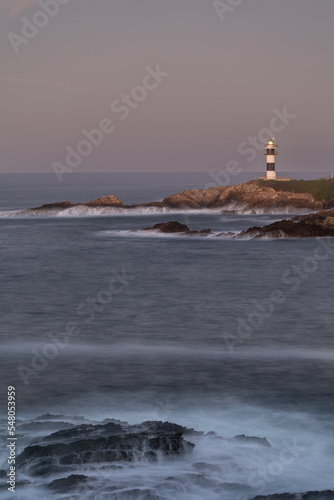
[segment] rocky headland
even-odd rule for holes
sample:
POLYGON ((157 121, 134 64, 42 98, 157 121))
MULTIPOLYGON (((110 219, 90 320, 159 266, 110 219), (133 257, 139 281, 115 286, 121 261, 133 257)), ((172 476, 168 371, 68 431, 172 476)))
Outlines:
POLYGON ((30 210, 38 211, 55 210, 64 210, 78 206, 95 207, 115 207, 132 210, 131 209, 152 207, 189 210, 196 209, 226 209, 231 212, 234 207, 248 210, 255 209, 262 209, 267 212, 273 209, 285 209, 289 208, 314 210, 329 209, 334 207, 334 183, 329 179, 321 179, 316 181, 289 181, 285 182, 279 181, 270 182, 262 181, 255 181, 229 186, 213 187, 201 190, 195 189, 183 191, 166 197, 161 201, 154 201, 140 204, 124 205, 120 199, 113 195, 105 196, 87 202, 73 204, 68 201, 46 204, 30 210))
POLYGON ((166 197, 163 201, 164 206, 171 208, 186 208, 191 209, 208 208, 243 207, 247 209, 258 209, 283 208, 292 207, 300 209, 310 209, 314 210, 324 208, 324 202, 318 201, 309 193, 295 193, 284 191, 277 191, 271 187, 253 182, 229 186, 214 187, 204 190, 188 190, 166 197))

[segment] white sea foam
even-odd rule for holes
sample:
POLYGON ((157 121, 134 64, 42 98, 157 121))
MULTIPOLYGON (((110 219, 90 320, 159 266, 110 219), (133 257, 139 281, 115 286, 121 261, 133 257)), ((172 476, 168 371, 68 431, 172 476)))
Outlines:
POLYGON ((148 216, 158 214, 208 214, 217 215, 221 214, 228 215, 261 215, 265 214, 280 215, 285 215, 309 213, 313 211, 305 209, 296 209, 295 207, 275 208, 250 208, 244 205, 230 204, 224 207, 214 208, 184 209, 174 209, 166 207, 140 207, 134 208, 112 207, 88 207, 84 205, 80 205, 65 209, 50 209, 46 210, 42 209, 34 210, 29 209, 5 211, 0 212, 0 217, 4 218, 17 217, 86 217, 109 216, 148 216))
MULTIPOLYGON (((109 463, 89 463, 73 466, 70 473, 59 473, 36 479, 20 472, 20 480, 36 484, 17 489, 21 500, 34 500, 38 498, 60 500, 66 497, 62 494, 53 494, 44 487, 51 481, 74 474, 83 474, 92 480, 87 489, 74 491, 67 497, 73 500, 142 500, 146 498, 158 498, 162 500, 204 500, 247 500, 261 494, 333 489, 334 483, 331 464, 330 429, 315 417, 301 412, 273 411, 266 408, 250 404, 246 405, 231 401, 223 407, 218 400, 209 406, 197 400, 197 408, 173 408, 168 415, 168 420, 205 433, 201 435, 185 435, 185 439, 195 444, 193 451, 174 459, 159 456, 156 463, 138 461, 139 455, 132 463, 116 462, 117 468, 111 468, 109 463), (256 442, 231 439, 240 433, 247 436, 266 437, 272 447, 262 446, 256 442)), ((55 431, 62 427, 61 420, 77 425, 83 422, 95 424, 103 418, 114 418, 127 421, 130 416, 132 425, 147 420, 152 420, 152 410, 145 410, 144 405, 126 413, 116 407, 111 415, 85 400, 81 407, 90 408, 91 415, 86 415, 87 420, 82 422, 68 417, 53 419, 55 431)), ((37 432, 34 426, 25 429, 19 451, 31 442, 37 445, 42 437, 50 434, 53 430, 41 426, 37 432)), ((6 450, 2 448, 1 459, 6 461, 6 450)), ((0 499, 8 499, 8 494, 1 492, 0 499)), ((5 421, 1 427, 4 432, 5 421)))
POLYGON ((158 230, 143 231, 141 230, 107 230, 96 233, 101 236, 121 237, 136 238, 150 238, 173 239, 180 239, 187 240, 191 239, 204 240, 216 240, 219 235, 220 239, 232 239, 234 236, 228 235, 220 236, 221 233, 213 233, 205 235, 187 235, 187 233, 164 233, 158 230))

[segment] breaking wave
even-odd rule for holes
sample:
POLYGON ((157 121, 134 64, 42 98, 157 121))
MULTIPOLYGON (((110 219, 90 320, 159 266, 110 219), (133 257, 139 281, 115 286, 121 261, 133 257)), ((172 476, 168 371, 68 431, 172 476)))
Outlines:
POLYGON ((5 218, 48 217, 86 217, 109 216, 148 216, 158 214, 182 214, 186 213, 193 214, 208 214, 217 215, 221 214, 228 215, 262 215, 266 214, 281 215, 288 215, 310 213, 314 211, 306 209, 297 209, 294 207, 250 208, 243 205, 229 204, 224 207, 214 208, 184 209, 174 209, 166 207, 140 207, 134 208, 112 207, 88 207, 84 205, 76 206, 65 209, 50 209, 46 210, 40 209, 37 210, 31 209, 4 211, 0 212, 0 217, 5 218))

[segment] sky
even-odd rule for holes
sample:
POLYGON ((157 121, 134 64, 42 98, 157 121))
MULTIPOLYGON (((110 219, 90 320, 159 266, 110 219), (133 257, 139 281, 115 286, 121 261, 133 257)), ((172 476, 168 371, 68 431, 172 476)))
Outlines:
POLYGON ((286 172, 311 171, 334 171, 332 155, 334 66, 333 61, 334 33, 334 0, 144 0, 0 0, 0 83, 1 101, 0 130, 1 172, 50 172, 54 171, 99 172, 163 172, 222 171, 235 161, 246 171, 264 171, 263 143, 272 131, 280 148, 276 169, 286 172))

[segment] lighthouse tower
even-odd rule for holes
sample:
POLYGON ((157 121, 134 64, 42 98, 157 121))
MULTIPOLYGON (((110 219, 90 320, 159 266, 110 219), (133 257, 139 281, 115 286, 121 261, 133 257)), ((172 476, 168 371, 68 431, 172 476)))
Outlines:
POLYGON ((267 142, 266 146, 265 147, 265 153, 267 162, 267 166, 266 179, 269 180, 275 180, 276 178, 275 163, 275 156, 279 154, 277 150, 279 146, 274 143, 274 138, 272 139, 270 138, 267 142))

